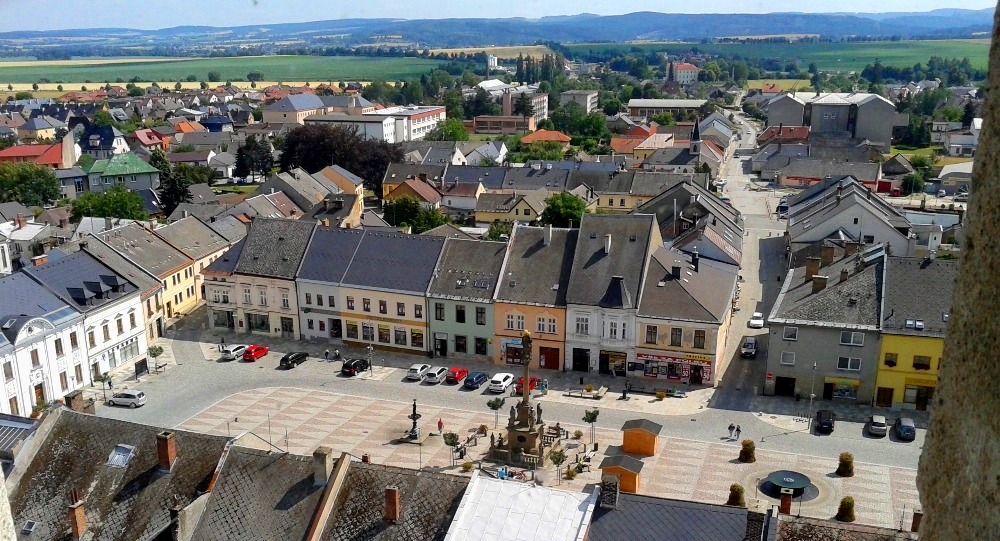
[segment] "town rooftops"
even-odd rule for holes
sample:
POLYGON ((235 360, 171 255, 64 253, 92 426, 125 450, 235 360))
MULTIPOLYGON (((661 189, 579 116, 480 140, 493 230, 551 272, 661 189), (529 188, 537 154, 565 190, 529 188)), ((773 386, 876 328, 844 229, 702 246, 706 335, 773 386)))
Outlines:
POLYGON ((86 312, 113 302, 125 296, 138 291, 137 286, 93 256, 85 252, 78 252, 58 259, 50 259, 46 264, 25 268, 22 272, 27 272, 32 278, 41 283, 67 303, 82 312, 86 312))
POLYGON ((323 101, 317 96, 313 94, 291 94, 265 107, 266 111, 285 112, 291 112, 304 111, 325 108, 323 101))
POLYGON ((130 224, 98 234, 99 238, 127 258, 133 261, 147 271, 163 279, 176 272, 185 266, 191 264, 192 259, 163 239, 138 224, 130 224))
POLYGON ((230 242, 209 226, 194 216, 189 216, 157 229, 155 234, 164 239, 174 247, 193 259, 198 260, 206 257, 228 247, 230 242))
POLYGON ((504 257, 506 253, 506 243, 449 238, 445 241, 444 248, 427 292, 430 297, 489 302, 492 298, 497 285, 504 257))
MULTIPOLYGON (((19 202, 12 201, 10 202, 6 202, 0 203, 0 221, 14 221, 18 215, 22 215, 24 217, 33 216, 30 210, 19 202)), ((17 147, 9 147, 13 149, 17 147)))
POLYGON ((585 214, 582 221, 566 298, 566 303, 614 308, 637 308, 647 256, 655 229, 655 218, 652 214, 608 215, 585 214))
POLYGON ((629 108, 664 109, 694 109, 702 107, 708 101, 703 99, 648 99, 634 98, 629 100, 628 105, 629 108))
POLYGON ((885 293, 884 310, 886 314, 882 321, 882 329, 884 333, 920 336, 944 337, 952 308, 953 293, 958 272, 958 260, 895 257, 891 256, 887 258, 885 273, 885 293))
POLYGON ((243 250, 235 269, 235 273, 292 280, 295 275, 315 227, 315 222, 257 217, 252 224, 246 238, 243 250))
POLYGON ((511 235, 509 251, 502 272, 502 276, 494 297, 496 301, 551 306, 565 306, 567 287, 570 277, 579 230, 572 229, 532 227, 515 225, 511 235))
POLYGON ((348 229, 336 227, 317 227, 304 254, 302 264, 298 274, 298 279, 338 284, 342 282, 351 262, 351 258, 357 250, 366 231, 355 229, 348 229))
POLYGON ((482 183, 485 188, 490 189, 502 189, 506 168, 498 166, 461 166, 449 165, 445 177, 446 183, 456 183, 460 184, 471 183, 482 183))
POLYGON ((720 323, 731 308, 730 304, 734 294, 738 271, 738 266, 708 260, 704 258, 699 258, 698 271, 694 270, 692 257, 675 249, 660 247, 652 255, 638 307, 638 315, 657 318, 720 323))
POLYGON ((597 506, 594 511, 588 533, 588 541, 618 541, 627 539, 635 541, 744 541, 749 539, 747 532, 748 514, 746 508, 669 499, 621 492, 617 496, 616 506, 612 508, 597 506))
POLYGON ((358 249, 350 257, 350 263, 342 281, 344 285, 424 295, 431 279, 445 241, 445 238, 378 231, 365 231, 358 249))

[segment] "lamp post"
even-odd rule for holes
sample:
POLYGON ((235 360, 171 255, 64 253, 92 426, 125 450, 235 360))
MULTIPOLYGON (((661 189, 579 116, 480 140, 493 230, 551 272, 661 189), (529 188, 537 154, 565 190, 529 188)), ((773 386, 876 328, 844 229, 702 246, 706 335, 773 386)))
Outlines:
POLYGON ((811 378, 809 401, 809 408, 807 417, 811 420, 812 410, 812 406, 813 400, 815 396, 814 391, 814 386, 815 374, 817 366, 817 362, 814 362, 813 367, 811 378))

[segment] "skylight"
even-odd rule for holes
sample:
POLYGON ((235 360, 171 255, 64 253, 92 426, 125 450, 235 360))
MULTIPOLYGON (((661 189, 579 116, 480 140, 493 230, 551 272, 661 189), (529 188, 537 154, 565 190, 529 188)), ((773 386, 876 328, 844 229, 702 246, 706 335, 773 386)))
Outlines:
POLYGON ((113 450, 110 455, 107 464, 108 466, 120 468, 125 468, 135 453, 135 447, 130 445, 122 444, 118 444, 113 450))

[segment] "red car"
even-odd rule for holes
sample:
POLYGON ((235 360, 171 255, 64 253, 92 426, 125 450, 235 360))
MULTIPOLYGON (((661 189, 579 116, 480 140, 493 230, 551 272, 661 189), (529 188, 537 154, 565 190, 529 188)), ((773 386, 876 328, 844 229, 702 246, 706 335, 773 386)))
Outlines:
POLYGON ((467 369, 460 367, 450 367, 445 379, 446 382, 450 384, 457 384, 467 377, 469 373, 467 369))
MULTIPOLYGON (((515 388, 515 393, 519 395, 523 392, 523 377, 519 378, 515 388)), ((529 392, 537 387, 539 382, 536 377, 529 377, 529 392)))
POLYGON ((265 356, 269 351, 268 346, 251 345, 246 347, 243 357, 243 361, 255 361, 265 356))

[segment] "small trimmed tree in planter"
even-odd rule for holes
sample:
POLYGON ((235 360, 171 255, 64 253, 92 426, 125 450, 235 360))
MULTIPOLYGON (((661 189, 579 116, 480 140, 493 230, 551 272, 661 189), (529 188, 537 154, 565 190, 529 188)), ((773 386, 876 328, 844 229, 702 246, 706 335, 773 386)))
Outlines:
POLYGON ((479 434, 485 436, 489 430, 487 425, 485 424, 481 424, 478 429, 479 434))
POLYGON ((835 473, 839 476, 844 477, 854 477, 853 455, 848 452, 844 452, 839 455, 839 462, 838 467, 835 473))
POLYGON ((573 438, 577 440, 581 439, 582 438, 584 434, 582 430, 576 429, 573 433, 573 438))
POLYGON ((163 347, 157 345, 153 345, 148 348, 148 354, 153 360, 154 370, 158 370, 158 364, 156 360, 158 357, 162 355, 164 351, 163 347))
POLYGON ((577 470, 571 466, 567 466, 567 468, 565 472, 565 476, 567 479, 572 481, 577 475, 577 470))
POLYGON ((585 414, 582 420, 587 423, 591 425, 591 442, 596 441, 596 434, 595 425, 597 420, 600 412, 597 408, 593 410, 585 410, 585 414))
POLYGON ((487 404, 488 407, 495 412, 495 429, 498 425, 498 421, 499 411, 503 406, 505 402, 505 398, 498 397, 488 401, 487 404))
POLYGON ((589 393, 594 391, 594 385, 589 383, 584 386, 584 391, 588 392, 589 393))
MULTIPOLYGON (((556 467, 556 472, 558 473, 562 464, 566 462, 567 456, 564 450, 560 449, 555 449, 549 453, 549 458, 556 467)), ((559 484, 561 484, 561 478, 557 475, 559 484)))
POLYGON ((662 401, 666 398, 666 393, 663 391, 656 391, 656 392, 655 396, 657 401, 662 401))
POLYGON ((742 507, 746 507, 746 504, 744 495, 745 491, 743 486, 735 483, 730 486, 730 495, 725 505, 742 507))
POLYGON ((743 463, 755 463, 755 444, 753 440, 747 439, 742 441, 738 460, 743 463))
POLYGON ((844 522, 855 522, 854 501, 853 497, 847 496, 841 500, 836 516, 835 515, 836 520, 844 522))
MULTIPOLYGON (((454 461, 456 447, 458 446, 460 439, 457 433, 452 432, 448 432, 443 434, 442 438, 445 445, 451 447, 451 451, 452 461, 454 461)), ((454 465, 454 462, 451 464, 454 465)))
POLYGON ((473 462, 469 461, 467 461, 463 463, 462 468, 463 472, 467 473, 473 471, 471 470, 475 467, 474 466, 473 462))

